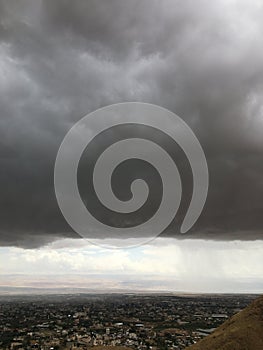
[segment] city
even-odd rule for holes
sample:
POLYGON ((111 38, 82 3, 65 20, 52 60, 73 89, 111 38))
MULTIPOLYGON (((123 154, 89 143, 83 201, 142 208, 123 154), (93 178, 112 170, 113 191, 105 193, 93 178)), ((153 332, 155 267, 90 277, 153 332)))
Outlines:
POLYGON ((263 350, 263 0, 52 0, 0 0, 0 336, 0 350, 263 350))
POLYGON ((208 335, 228 318, 247 306, 251 301, 255 299, 257 295, 187 295, 165 294, 134 294, 96 294, 50 295, 4 296, 0 297, 0 349, 24 350, 29 349, 54 350, 63 349, 87 349, 91 347, 107 347, 139 349, 175 349, 182 350, 208 335))

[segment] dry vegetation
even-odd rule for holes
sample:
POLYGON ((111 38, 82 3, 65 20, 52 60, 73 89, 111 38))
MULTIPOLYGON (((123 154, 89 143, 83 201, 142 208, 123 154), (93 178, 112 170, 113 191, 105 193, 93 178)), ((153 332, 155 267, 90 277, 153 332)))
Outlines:
POLYGON ((234 316, 223 324, 213 333, 196 344, 188 348, 190 350, 263 350, 263 297, 260 297, 245 309, 234 316))

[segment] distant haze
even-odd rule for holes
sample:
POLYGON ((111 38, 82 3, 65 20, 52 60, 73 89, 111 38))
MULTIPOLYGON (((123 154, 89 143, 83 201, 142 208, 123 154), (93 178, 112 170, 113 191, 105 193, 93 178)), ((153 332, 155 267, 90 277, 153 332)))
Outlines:
POLYGON ((0 293, 27 292, 32 288, 70 291, 81 288, 85 290, 130 291, 240 292, 260 293, 263 289, 263 62, 263 2, 239 0, 128 0, 0 0, 0 266, 0 293), (128 161, 118 167, 112 179, 113 191, 124 201, 130 196, 130 183, 134 178, 143 177, 149 185, 150 193, 148 210, 124 217, 108 211, 93 196, 87 182, 92 179, 91 164, 106 145, 114 143, 122 134, 150 139, 162 143, 175 161, 182 178, 183 197, 177 216, 162 236, 146 245, 131 249, 108 250, 102 247, 103 240, 96 240, 96 232, 90 232, 95 245, 80 238, 66 222, 60 211, 55 197, 53 172, 56 156, 62 140, 71 127, 85 115, 101 107, 125 101, 138 101, 155 104, 168 109, 180 116, 193 130, 204 150, 207 160, 210 178, 209 192, 203 212, 191 230, 185 236, 178 232, 191 198, 192 188, 192 175, 189 163, 178 145, 166 139, 162 133, 145 127, 113 128, 98 137, 98 143, 86 148, 79 164, 78 178, 79 190, 84 203, 106 222, 116 226, 135 225, 149 217, 158 207, 162 193, 158 173, 138 160, 128 161))

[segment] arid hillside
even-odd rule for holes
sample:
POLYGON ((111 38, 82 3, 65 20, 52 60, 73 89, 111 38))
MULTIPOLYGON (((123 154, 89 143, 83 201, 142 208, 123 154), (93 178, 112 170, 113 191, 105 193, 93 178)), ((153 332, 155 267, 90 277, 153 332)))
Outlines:
POLYGON ((189 350, 263 350, 263 296, 254 301, 254 302, 242 311, 232 317, 219 327, 213 333, 196 344, 186 349, 189 350))

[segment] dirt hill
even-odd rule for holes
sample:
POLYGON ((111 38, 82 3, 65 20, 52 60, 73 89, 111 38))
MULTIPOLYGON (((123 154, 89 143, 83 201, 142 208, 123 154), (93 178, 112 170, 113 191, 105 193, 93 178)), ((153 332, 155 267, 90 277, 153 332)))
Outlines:
POLYGON ((235 315, 224 323, 211 334, 196 344, 187 348, 186 350, 263 350, 263 296, 255 300, 255 301, 242 311, 235 315))

